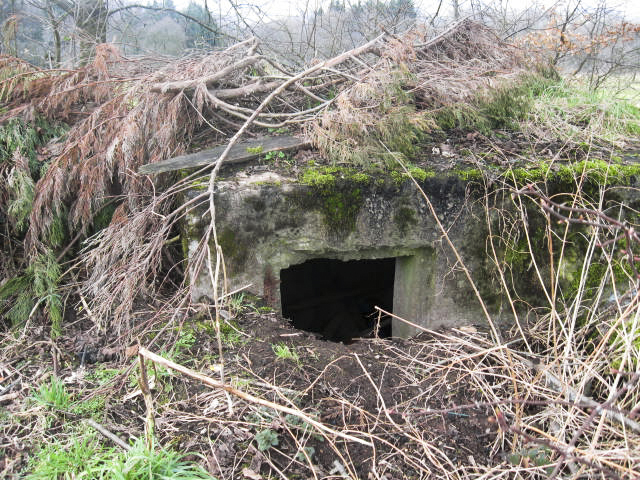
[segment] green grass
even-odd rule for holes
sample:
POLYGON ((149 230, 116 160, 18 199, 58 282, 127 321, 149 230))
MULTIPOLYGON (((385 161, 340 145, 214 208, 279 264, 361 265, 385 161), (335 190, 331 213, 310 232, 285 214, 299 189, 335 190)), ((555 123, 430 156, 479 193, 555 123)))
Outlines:
POLYGON ((48 383, 41 384, 38 389, 32 395, 32 399, 39 404, 53 409, 62 410, 68 410, 71 403, 71 394, 67 391, 63 382, 53 375, 48 383))
POLYGON ((471 131, 475 130, 488 134, 492 131, 497 129, 520 130, 519 122, 527 118, 533 101, 550 87, 558 83, 559 77, 553 71, 539 71, 532 74, 521 75, 514 80, 490 89, 480 90, 473 99, 450 104, 445 106, 434 113, 434 121, 440 129, 445 131, 455 128, 471 131))
POLYGON ((140 439, 128 452, 118 452, 114 449, 102 447, 93 434, 81 438, 75 437, 68 446, 60 442, 52 442, 42 447, 30 460, 26 480, 93 479, 126 480, 194 480, 213 478, 197 464, 185 461, 183 455, 170 450, 162 449, 148 450, 140 439))
POLYGON ((590 142, 592 137, 595 142, 602 141, 609 143, 617 142, 626 137, 636 136, 640 135, 640 109, 636 103, 631 102, 623 95, 618 95, 607 87, 595 91, 591 90, 584 84, 577 81, 570 82, 564 81, 557 85, 548 87, 533 101, 531 113, 526 121, 531 129, 535 125, 542 126, 552 132, 558 137, 576 142, 590 142))
POLYGON ((98 384, 103 385, 111 381, 117 376, 123 372, 123 369, 119 369, 103 367, 102 366, 87 373, 87 380, 95 380, 98 384))
POLYGON ((276 345, 272 345, 272 348, 277 358, 284 360, 291 360, 298 364, 300 363, 300 358, 298 352, 294 349, 283 343, 280 343, 276 345))
POLYGON ((245 293, 243 292, 237 294, 231 295, 228 300, 228 307, 230 311, 232 316, 236 316, 242 314, 248 307, 249 303, 245 297, 245 293))
POLYGON ((213 479, 209 474, 196 464, 184 461, 185 456, 170 450, 161 449, 149 451, 145 446, 143 441, 139 440, 129 452, 121 454, 104 466, 101 478, 124 480, 186 480, 213 479))
POLYGON ((617 75, 615 76, 611 76, 602 83, 600 88, 608 93, 612 97, 625 101, 639 108, 640 108, 640 82, 631 75, 617 75))
POLYGON ((245 344, 248 338, 244 338, 242 334, 238 328, 233 322, 225 320, 220 322, 220 330, 221 340, 223 344, 231 346, 239 346, 245 344))
POLYGON ((81 417, 88 418, 88 417, 97 418, 103 413, 105 405, 105 395, 96 395, 88 399, 83 398, 71 405, 71 412, 81 417))
POLYGON ((101 447, 94 436, 89 435, 82 438, 74 438, 69 445, 56 442, 45 445, 30 459, 28 467, 30 473, 26 476, 26 480, 48 480, 84 478, 108 478, 101 475, 102 466, 105 459, 114 454, 113 450, 108 450, 101 447))

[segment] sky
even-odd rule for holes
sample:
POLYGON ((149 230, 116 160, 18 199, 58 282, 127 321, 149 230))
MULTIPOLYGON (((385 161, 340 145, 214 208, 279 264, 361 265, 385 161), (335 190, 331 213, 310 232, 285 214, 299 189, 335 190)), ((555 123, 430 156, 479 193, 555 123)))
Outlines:
MULTIPOLYGON (((248 9, 247 5, 259 5, 268 16, 274 19, 285 16, 298 16, 308 3, 310 10, 328 4, 328 0, 236 0, 235 4, 243 10, 248 9)), ((640 0, 606 0, 608 5, 622 14, 630 21, 640 21, 640 0)), ((228 0, 208 0, 209 8, 217 10, 219 4, 223 14, 233 12, 232 7, 228 0)), ((509 5, 514 9, 521 9, 526 8, 532 4, 532 0, 497 0, 497 3, 504 3, 509 5)), ((413 0, 417 7, 422 10, 430 11, 435 9, 437 5, 437 0, 413 0)), ((172 0, 178 9, 186 8, 191 1, 203 5, 205 0, 172 0)), ((583 0, 582 2, 585 7, 598 5, 599 0, 583 0)), ((548 6, 559 3, 559 0, 538 0, 538 2, 548 6)), ((451 4, 451 0, 444 0, 443 5, 451 4)), ((469 1, 460 0, 461 7, 469 1)), ((352 0, 354 4, 358 0, 352 0)), ((347 4, 350 0, 345 0, 347 4)))

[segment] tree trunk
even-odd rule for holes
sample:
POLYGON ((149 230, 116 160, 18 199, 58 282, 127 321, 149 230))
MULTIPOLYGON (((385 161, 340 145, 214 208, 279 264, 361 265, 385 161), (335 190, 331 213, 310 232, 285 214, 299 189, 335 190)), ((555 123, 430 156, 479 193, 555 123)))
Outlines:
POLYGON ((460 19, 460 9, 459 0, 454 0, 452 1, 452 5, 454 12, 454 20, 457 21, 460 19))
POLYGON ((85 65, 94 56, 96 44, 106 42, 107 21, 108 13, 108 0, 78 0, 77 9, 77 15, 75 19, 76 24, 80 31, 80 64, 85 65))
POLYGON ((75 21, 80 48, 79 61, 81 65, 87 64, 93 56, 95 52, 95 45, 99 43, 106 43, 106 38, 108 14, 109 10, 108 5, 108 0, 78 0, 74 1, 66 0, 53 0, 54 3, 68 14, 72 16, 75 21))
POLYGON ((53 65, 50 66, 53 68, 59 68, 61 64, 61 38, 59 28, 60 20, 55 17, 51 2, 47 0, 46 7, 46 12, 48 16, 54 39, 54 58, 53 65))

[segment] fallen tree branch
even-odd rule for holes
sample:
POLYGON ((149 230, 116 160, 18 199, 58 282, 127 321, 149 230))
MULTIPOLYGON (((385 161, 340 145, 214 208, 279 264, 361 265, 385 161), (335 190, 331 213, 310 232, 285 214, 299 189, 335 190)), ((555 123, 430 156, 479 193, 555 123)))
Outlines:
POLYGON ((199 84, 203 84, 209 87, 215 82, 224 78, 234 72, 256 63, 264 57, 261 55, 252 55, 254 56, 247 57, 233 64, 226 67, 212 75, 204 78, 192 79, 188 80, 163 83, 152 86, 150 90, 153 92, 164 93, 176 93, 187 89, 196 88, 199 84))
MULTIPOLYGON (((216 91, 211 89, 207 90, 207 98, 211 101, 213 105, 233 115, 240 116, 245 119, 255 111, 251 109, 231 104, 222 101, 219 95, 221 93, 225 94, 232 90, 237 91, 244 90, 244 87, 236 89, 220 90, 216 91), (247 115, 239 115, 243 113, 247 115)), ((289 118, 298 117, 302 115, 314 113, 326 107, 332 103, 334 99, 323 100, 321 104, 315 106, 304 110, 287 113, 263 113, 259 114, 259 117, 264 118, 289 118)), ((280 85, 280 82, 271 82, 267 85, 271 85, 276 87, 280 85)), ((245 94, 255 93, 257 92, 251 92, 245 94)), ((254 124, 258 125, 257 120, 254 124)), ((272 88, 268 88, 267 90, 272 90, 272 88)))
POLYGON ((340 438, 358 443, 366 446, 373 447, 372 443, 354 436, 335 430, 315 420, 299 410, 288 407, 257 397, 215 380, 207 376, 159 356, 143 347, 139 347, 138 354, 155 363, 174 370, 199 381, 213 388, 220 389, 246 401, 267 407, 296 417, 322 431, 340 438))
POLYGON ((153 402, 151 395, 151 391, 147 376, 146 367, 143 356, 139 353, 138 357, 140 370, 140 376, 138 381, 144 400, 146 408, 145 435, 145 439, 148 450, 153 450, 155 431, 155 418, 153 402))
POLYGON ((220 89, 221 90, 210 89, 209 92, 217 98, 222 99, 234 98, 251 95, 253 94, 266 92, 278 87, 281 82, 279 81, 274 81, 265 83, 260 80, 238 88, 220 89))

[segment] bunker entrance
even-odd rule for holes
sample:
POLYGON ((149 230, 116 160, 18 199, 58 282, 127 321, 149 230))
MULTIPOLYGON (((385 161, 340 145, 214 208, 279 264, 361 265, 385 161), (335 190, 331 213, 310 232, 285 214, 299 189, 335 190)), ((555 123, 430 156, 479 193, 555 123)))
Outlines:
POLYGON ((280 272, 281 303, 283 316, 290 319, 295 327, 301 329, 320 334, 329 341, 349 341, 354 338, 372 336, 377 327, 379 337, 387 337, 391 335, 391 319, 383 316, 378 329, 378 316, 375 305, 391 313, 393 307, 395 264, 395 258, 343 261, 331 259, 314 259, 285 269, 280 272))

